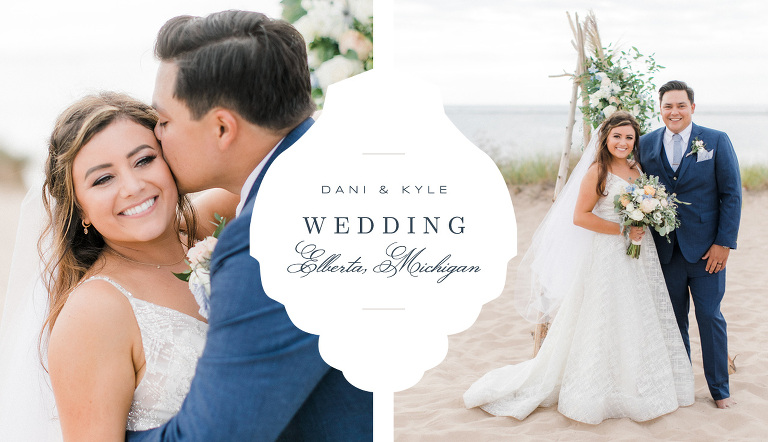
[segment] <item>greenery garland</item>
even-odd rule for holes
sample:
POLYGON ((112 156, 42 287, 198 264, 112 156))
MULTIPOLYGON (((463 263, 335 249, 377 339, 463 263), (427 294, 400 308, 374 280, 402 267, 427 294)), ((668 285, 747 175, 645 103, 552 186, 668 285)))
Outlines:
POLYGON ((602 50, 604 55, 600 57, 600 51, 595 50, 594 55, 588 57, 585 61, 586 72, 579 77, 582 84, 582 98, 585 105, 580 107, 584 119, 594 130, 615 111, 622 110, 630 112, 637 120, 640 125, 642 135, 650 130, 653 119, 658 121, 659 112, 655 104, 656 87, 652 75, 665 67, 657 64, 652 55, 648 56, 642 55, 634 45, 630 51, 615 51, 609 47, 602 50))

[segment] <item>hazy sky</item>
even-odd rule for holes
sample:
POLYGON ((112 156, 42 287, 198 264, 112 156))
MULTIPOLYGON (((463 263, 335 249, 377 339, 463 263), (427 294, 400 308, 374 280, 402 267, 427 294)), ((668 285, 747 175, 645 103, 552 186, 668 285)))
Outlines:
POLYGON ((655 53, 656 62, 667 67, 657 75, 656 86, 670 79, 683 79, 695 88, 697 104, 762 105, 768 110, 768 89, 765 79, 768 68, 768 3, 757 0, 738 0, 730 2, 715 0, 683 1, 649 0, 632 2, 565 0, 410 0, 396 2, 395 29, 396 52, 400 66, 434 78, 442 88, 445 102, 450 103, 527 104, 569 104, 571 85, 568 79, 547 76, 575 70, 576 53, 571 44, 572 34, 565 11, 578 12, 582 19, 590 9, 595 11, 603 44, 613 43, 626 50, 635 45, 645 55, 655 53))
MULTIPOLYGON (((445 104, 567 105, 570 97, 570 81, 548 76, 574 70, 576 54, 570 43, 572 37, 565 11, 585 15, 590 8, 596 12, 603 43, 618 43, 621 48, 636 46, 645 54, 655 53, 657 62, 668 67, 658 75, 657 86, 669 79, 686 79, 697 91, 697 105, 757 105, 768 109, 768 89, 763 78, 768 70, 768 3, 757 0, 726 2, 711 0, 671 2, 654 0, 633 2, 560 0, 394 0, 394 34, 395 67, 429 79, 441 87, 445 104)), ((278 0, 167 0, 119 2, 73 0, 62 2, 16 2, 0 6, 0 144, 17 151, 42 153, 56 115, 70 103, 84 94, 103 89, 121 90, 148 101, 151 97, 157 63, 151 53, 156 32, 168 18, 182 14, 202 15, 222 9, 253 9, 278 17, 282 9, 278 0)))

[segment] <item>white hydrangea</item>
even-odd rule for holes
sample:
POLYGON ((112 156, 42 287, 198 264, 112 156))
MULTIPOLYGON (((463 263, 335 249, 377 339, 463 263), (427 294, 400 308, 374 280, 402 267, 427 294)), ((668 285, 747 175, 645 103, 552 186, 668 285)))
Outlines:
POLYGON ((371 22, 373 14, 373 0, 347 0, 348 5, 350 13, 357 20, 362 23, 367 23, 371 22))
POLYGON ((365 70, 363 64, 360 60, 355 60, 349 59, 341 55, 338 55, 333 58, 323 63, 315 70, 315 74, 318 80, 319 85, 322 90, 326 91, 328 86, 334 83, 361 73, 365 70))
POLYGON ((327 37, 337 41, 348 28, 345 18, 343 6, 343 2, 323 1, 312 1, 310 5, 305 5, 302 1, 302 6, 307 10, 307 14, 298 19, 293 25, 302 35, 307 43, 308 43, 319 37, 327 37))

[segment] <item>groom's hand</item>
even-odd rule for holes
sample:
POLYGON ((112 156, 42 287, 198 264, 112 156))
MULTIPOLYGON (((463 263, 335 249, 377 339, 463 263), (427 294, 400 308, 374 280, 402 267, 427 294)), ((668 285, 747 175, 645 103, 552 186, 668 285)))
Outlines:
POLYGON ((713 244, 702 258, 707 260, 706 271, 710 273, 717 273, 725 268, 730 251, 730 249, 726 247, 715 244, 713 244))

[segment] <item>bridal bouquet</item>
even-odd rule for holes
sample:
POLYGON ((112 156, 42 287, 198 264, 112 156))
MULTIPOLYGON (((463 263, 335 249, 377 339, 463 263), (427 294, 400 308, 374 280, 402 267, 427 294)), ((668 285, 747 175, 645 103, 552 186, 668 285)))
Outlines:
POLYGON ((197 242, 193 247, 188 250, 185 262, 189 265, 190 269, 180 273, 173 273, 176 277, 184 281, 188 282, 190 290, 193 294, 200 307, 199 311, 200 315, 207 319, 209 314, 210 284, 210 264, 213 251, 217 243, 217 239, 226 224, 226 219, 217 214, 214 214, 216 228, 213 234, 202 240, 197 242))
MULTIPOLYGON (((675 194, 667 194, 664 185, 659 183, 659 178, 653 175, 649 176, 643 174, 632 184, 627 186, 624 193, 614 196, 614 209, 620 216, 622 226, 650 227, 669 241, 668 234, 681 225, 677 214, 677 204, 688 204, 678 200, 675 194)), ((638 258, 640 253, 640 242, 632 241, 627 250, 627 255, 638 258)), ((624 229, 626 235, 629 229, 624 229)))

